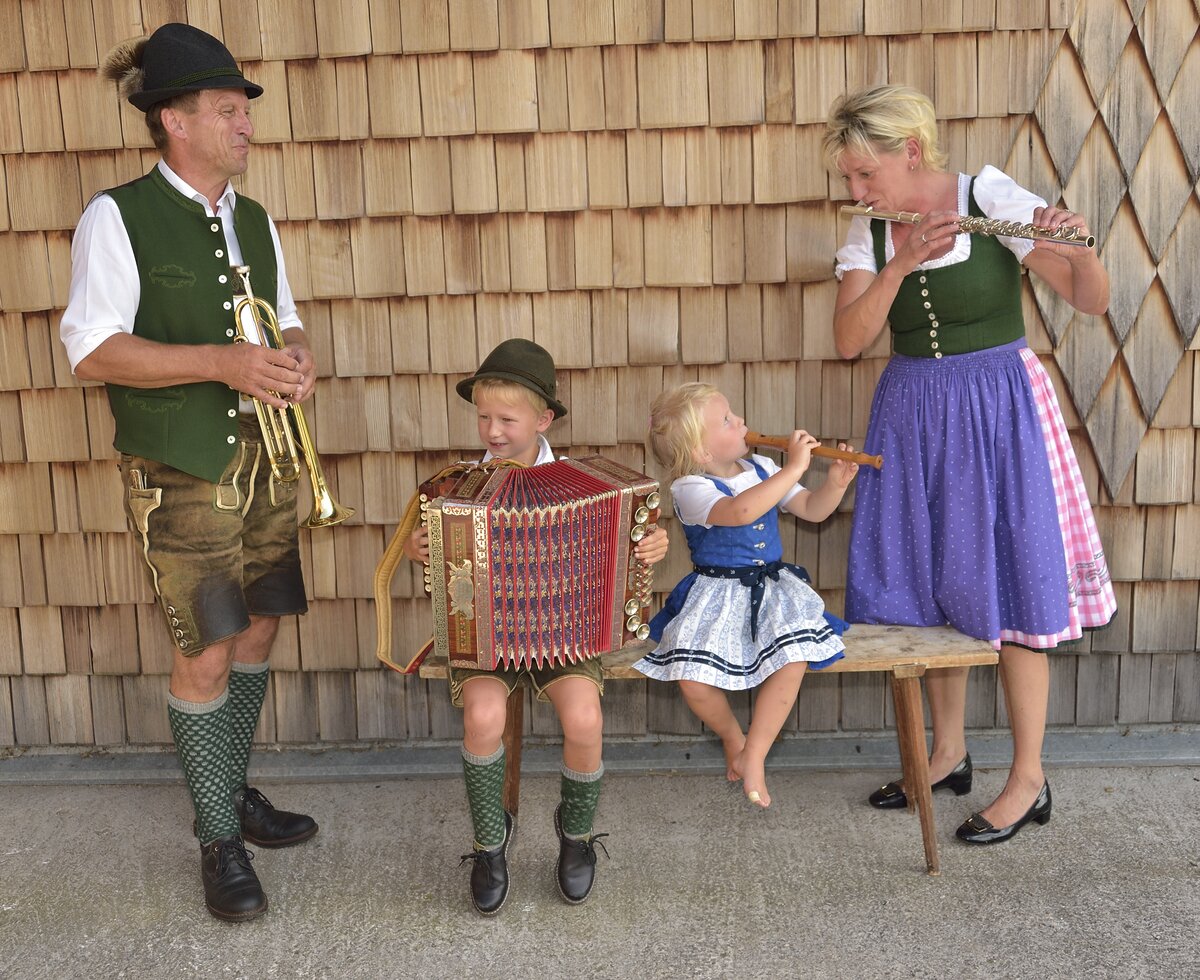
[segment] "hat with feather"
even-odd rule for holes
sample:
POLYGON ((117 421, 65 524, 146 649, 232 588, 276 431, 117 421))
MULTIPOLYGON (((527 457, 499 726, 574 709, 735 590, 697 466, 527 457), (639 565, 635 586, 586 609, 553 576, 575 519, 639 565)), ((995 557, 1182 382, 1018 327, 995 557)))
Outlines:
POLYGON ((157 104, 183 94, 208 89, 243 88, 251 100, 263 94, 263 88, 245 78, 232 55, 220 40, 197 28, 184 23, 167 23, 150 35, 122 42, 107 55, 100 71, 104 77, 117 81, 120 95, 141 111, 147 111, 157 104))

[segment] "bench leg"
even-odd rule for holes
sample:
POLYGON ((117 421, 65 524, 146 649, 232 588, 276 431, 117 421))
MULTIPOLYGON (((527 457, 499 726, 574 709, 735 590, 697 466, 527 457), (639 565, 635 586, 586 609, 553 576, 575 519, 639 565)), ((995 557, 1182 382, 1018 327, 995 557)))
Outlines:
POLYGON ((936 841, 924 727, 921 706, 920 678, 924 671, 921 665, 900 665, 893 670, 892 688, 895 707, 904 785, 910 811, 915 807, 919 816, 928 874, 940 875, 940 865, 936 841))
POLYGON ((503 806, 512 815, 515 822, 518 813, 521 769, 521 761, 523 734, 524 696, 524 685, 518 684, 510 694, 507 701, 505 729, 502 738, 505 751, 505 770, 502 794, 503 806))

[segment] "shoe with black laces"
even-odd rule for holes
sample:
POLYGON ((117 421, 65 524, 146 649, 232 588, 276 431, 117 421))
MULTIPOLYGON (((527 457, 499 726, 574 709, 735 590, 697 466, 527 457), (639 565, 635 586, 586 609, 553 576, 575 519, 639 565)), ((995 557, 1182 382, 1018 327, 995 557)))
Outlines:
POLYGON ((258 917, 267 911, 268 902, 252 865, 252 854, 246 850, 242 838, 236 834, 219 838, 201 847, 202 860, 201 866, 206 905, 211 914, 226 921, 245 921, 258 917))
POLYGON ((514 831, 514 817, 505 810, 505 835, 502 844, 492 849, 476 849, 461 857, 460 864, 473 860, 470 883, 472 905, 481 915, 490 916, 496 914, 504 904, 509 890, 509 879, 506 856, 514 831))
POLYGON ((308 815, 276 809, 262 793, 256 789, 243 784, 233 795, 233 804, 239 818, 244 840, 256 846, 266 848, 279 848, 298 844, 314 836, 318 830, 317 822, 308 815))
POLYGON ((597 857, 595 848, 598 844, 608 857, 607 849, 599 840, 609 834, 598 834, 579 840, 566 836, 561 828, 561 805, 555 809, 554 824, 560 843, 560 849, 556 875, 559 891, 565 901, 571 904, 580 904, 588 898, 594 882, 597 857))

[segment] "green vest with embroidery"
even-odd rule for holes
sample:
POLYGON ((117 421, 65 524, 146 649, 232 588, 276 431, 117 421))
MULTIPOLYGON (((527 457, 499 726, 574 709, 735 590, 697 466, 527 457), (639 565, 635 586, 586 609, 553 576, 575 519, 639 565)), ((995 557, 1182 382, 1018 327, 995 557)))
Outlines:
MULTIPOLYGON (((1011 251, 995 237, 972 235, 969 259, 940 268, 916 269, 904 278, 888 314, 895 354, 929 358, 988 349, 1020 339, 1025 331, 1021 305, 1020 264, 1011 251)), ((883 219, 870 221, 877 268, 882 269, 886 259, 883 219)), ((968 210, 971 215, 984 216, 974 197, 972 179, 968 210)))
MULTIPOLYGON (((162 343, 189 345, 233 343, 234 331, 234 280, 220 218, 207 216, 203 206, 177 192, 155 166, 149 174, 106 192, 117 204, 133 250, 140 284, 140 299, 133 327, 134 335, 162 343)), ((133 388, 115 384, 106 385, 116 430, 114 447, 122 452, 159 461, 212 483, 218 481, 234 452, 237 431, 239 394, 222 382, 200 382, 160 388, 133 388)), ((250 266, 254 294, 273 301, 277 294, 277 264, 267 214, 259 203, 238 194, 234 212, 234 226, 244 263, 250 266)))

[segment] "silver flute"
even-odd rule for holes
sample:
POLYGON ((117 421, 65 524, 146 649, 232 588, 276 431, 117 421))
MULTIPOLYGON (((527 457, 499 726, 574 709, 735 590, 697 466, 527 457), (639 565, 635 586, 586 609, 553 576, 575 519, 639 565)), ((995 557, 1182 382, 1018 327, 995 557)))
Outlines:
MULTIPOLYGON (((1025 239, 1055 241, 1063 244, 1094 248, 1096 238, 1091 235, 1082 238, 1077 228, 1063 226, 1050 231, 1030 224, 975 216, 959 215, 958 220, 959 228, 965 232, 987 236, 1000 236, 1025 239)), ((840 208, 841 214, 856 215, 909 224, 918 224, 925 215, 915 212, 895 212, 878 210, 870 206, 856 205, 845 205, 840 208)))

